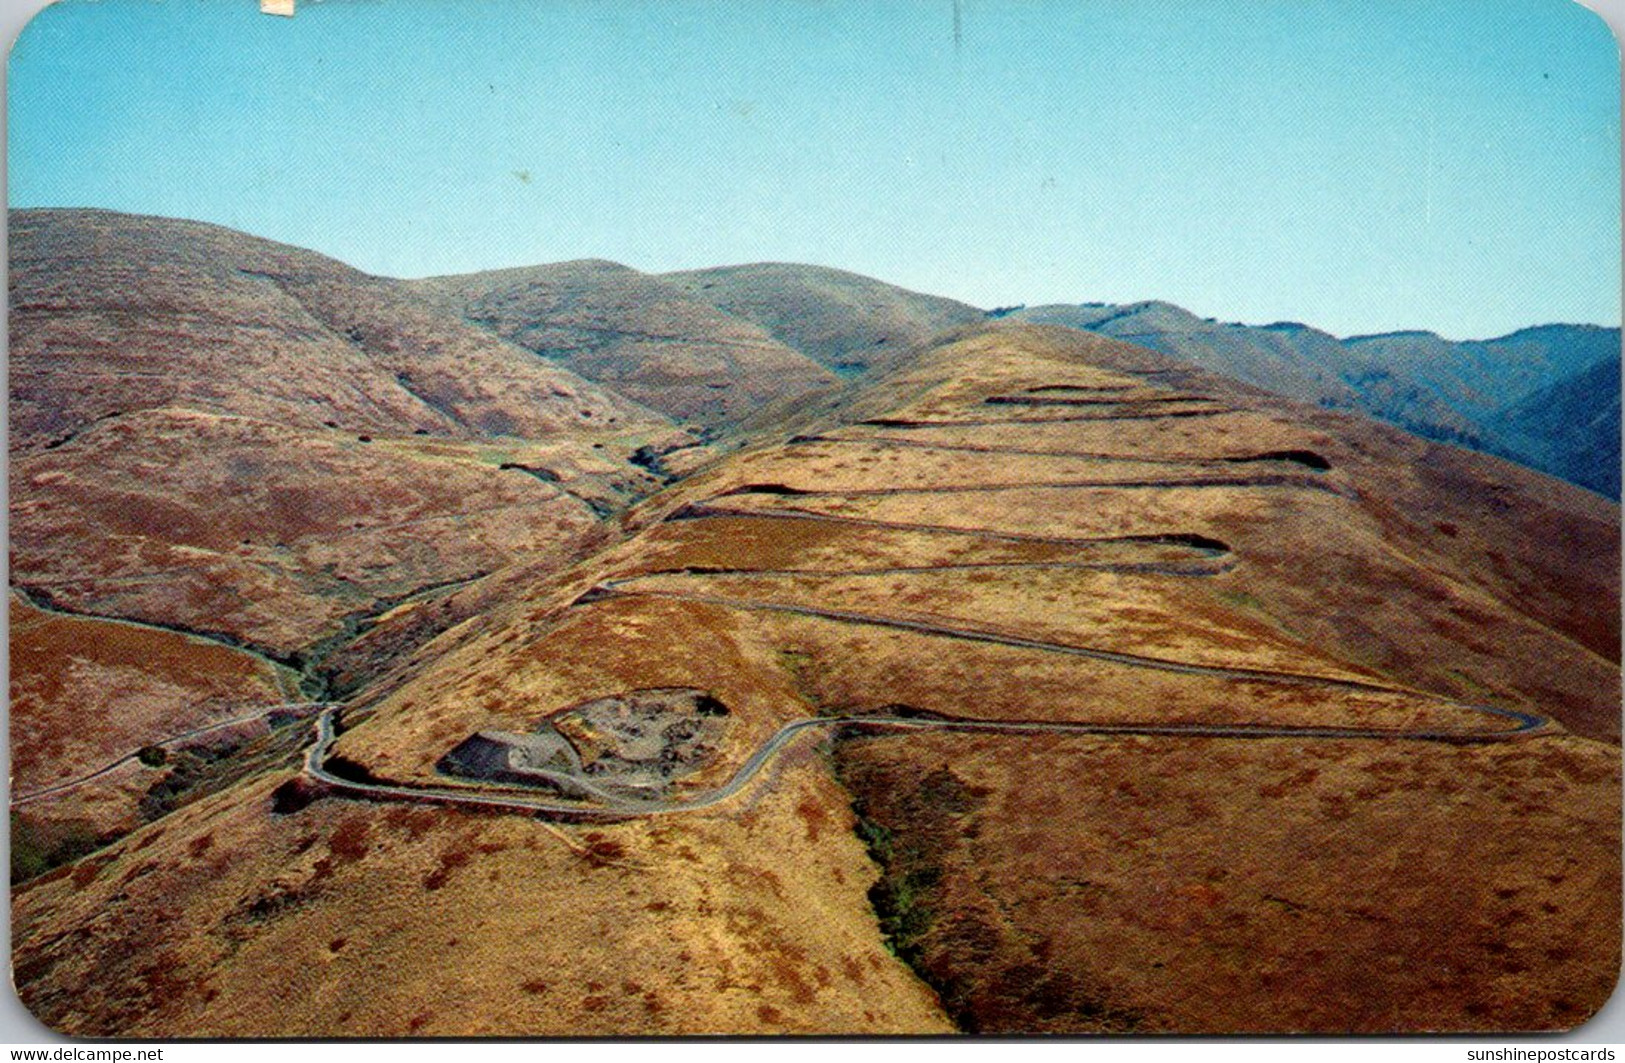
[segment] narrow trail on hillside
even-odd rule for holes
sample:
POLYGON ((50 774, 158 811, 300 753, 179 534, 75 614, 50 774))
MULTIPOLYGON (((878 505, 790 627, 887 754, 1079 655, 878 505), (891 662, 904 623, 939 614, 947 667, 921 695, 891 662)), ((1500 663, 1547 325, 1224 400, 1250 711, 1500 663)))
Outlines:
POLYGON ((1182 479, 1169 478, 1000 482, 941 486, 901 486, 878 488, 852 488, 806 489, 777 484, 744 484, 715 497, 755 494, 824 498, 1003 492, 1025 490, 1049 490, 1209 488, 1293 488, 1343 494, 1341 488, 1308 474, 1279 473, 1245 476, 1216 474, 1182 479))
POLYGON ((1153 562, 1021 561, 954 562, 936 565, 858 566, 783 568, 734 568, 718 565, 694 564, 671 568, 633 572, 616 581, 623 584, 631 580, 670 576, 750 578, 769 578, 789 576, 870 576, 980 570, 1070 570, 1124 574, 1150 574, 1198 578, 1222 575, 1235 569, 1239 563, 1234 557, 1220 556, 1206 564, 1194 563, 1189 565, 1153 562))
POLYGON ((959 536, 1000 542, 1027 543, 1093 548, 1140 544, 1190 548, 1207 551, 1206 556, 1232 553, 1224 542, 1200 535, 1170 534, 1150 534, 1086 537, 1068 537, 960 526, 880 520, 824 513, 787 506, 768 509, 746 509, 712 505, 708 501, 684 504, 666 516, 665 521, 670 522, 723 518, 819 521, 853 526, 951 536, 959 536))
MULTIPOLYGON (((240 653, 259 660, 276 674, 280 671, 296 675, 298 670, 291 655, 283 655, 265 646, 245 641, 226 633, 200 630, 177 623, 168 623, 70 608, 59 603, 52 594, 41 586, 41 580, 23 584, 12 584, 9 591, 28 605, 42 613, 72 620, 105 622, 143 630, 178 635, 240 653)), ((195 569, 184 568, 164 571, 195 573, 195 569)))
POLYGON ((982 400, 982 404, 996 406, 1044 407, 1049 406, 1074 407, 1096 407, 1101 406, 1118 408, 1151 406, 1164 403, 1207 404, 1217 405, 1217 400, 1201 396, 1170 394, 1135 394, 1066 396, 1050 394, 1044 395, 1029 392, 1021 395, 993 395, 982 400))
POLYGON ((1545 717, 1464 702, 1418 690, 1359 679, 1289 671, 1197 663, 1072 643, 1060 643, 923 617, 905 617, 826 608, 800 604, 658 589, 628 589, 627 585, 642 577, 603 581, 575 600, 578 606, 620 597, 643 597, 673 599, 748 611, 779 612, 859 625, 892 628, 954 639, 987 643, 1043 652, 1085 657, 1126 666, 1189 675, 1402 696, 1525 722, 1544 723, 1545 717))
MULTIPOLYGON (((333 707, 331 702, 294 702, 260 707, 252 712, 174 734, 147 743, 141 748, 154 747, 167 748, 176 744, 233 727, 262 720, 278 712, 294 715, 306 715, 315 710, 323 710, 333 707)), ((138 749, 126 753, 91 772, 63 782, 15 795, 11 799, 11 806, 18 807, 51 796, 70 791, 107 775, 124 765, 137 759, 140 753, 138 749)))
POLYGON ((938 428, 1012 426, 1070 423, 1176 419, 1218 416, 1247 412, 1233 407, 1221 407, 1209 409, 1132 412, 1086 415, 1082 414, 1039 417, 984 418, 953 420, 939 420, 874 418, 857 421, 856 425, 911 430, 938 428))
POLYGON ((814 434, 792 436, 787 442, 788 446, 823 444, 870 445, 881 447, 929 450, 1131 464, 1176 465, 1223 465, 1261 463, 1278 463, 1293 464, 1323 472, 1330 468, 1330 463, 1318 453, 1302 449, 1288 449, 1229 456, 1193 455, 1163 455, 1155 456, 1116 454, 1093 451, 1042 449, 962 443, 931 442, 879 435, 850 437, 814 434))

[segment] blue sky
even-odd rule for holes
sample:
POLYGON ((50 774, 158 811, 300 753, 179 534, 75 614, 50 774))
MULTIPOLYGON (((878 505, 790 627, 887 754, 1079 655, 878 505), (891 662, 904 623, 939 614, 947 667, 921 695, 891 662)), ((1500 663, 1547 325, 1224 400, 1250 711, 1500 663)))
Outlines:
POLYGON ((62 0, 34 19, 13 50, 9 71, 9 193, 12 206, 87 206, 204 219, 327 253, 375 274, 414 276, 585 257, 609 258, 651 271, 766 260, 829 264, 981 305, 1163 298, 1230 321, 1301 320, 1344 334, 1421 326, 1455 337, 1489 336, 1545 320, 1620 323, 1620 152, 1618 48, 1600 18, 1565 0, 961 0, 957 48, 953 0, 303 0, 294 20, 258 15, 254 0, 62 0))

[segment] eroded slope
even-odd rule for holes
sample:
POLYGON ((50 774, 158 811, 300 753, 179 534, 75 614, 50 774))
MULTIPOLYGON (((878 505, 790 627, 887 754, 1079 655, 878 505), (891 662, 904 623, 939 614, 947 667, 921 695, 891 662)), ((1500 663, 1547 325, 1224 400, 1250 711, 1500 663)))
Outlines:
POLYGON ((1618 511, 1585 491, 1361 421, 1303 409, 1103 338, 1031 328, 986 330, 924 353, 794 439, 737 455, 643 504, 627 518, 631 538, 458 624, 339 714, 337 740, 312 754, 323 783, 288 764, 197 804, 18 894, 18 980, 29 1006, 63 1029, 104 1034, 823 1032, 1043 1031, 1543 1029, 1575 1024, 1602 1003, 1618 965, 1618 674, 1608 618, 1618 600, 1618 511), (445 756, 481 734, 535 753, 525 772, 445 774, 445 756), (675 691, 707 709, 703 725, 652 711, 675 691), (271 980, 299 988, 270 1008, 261 989, 271 980))

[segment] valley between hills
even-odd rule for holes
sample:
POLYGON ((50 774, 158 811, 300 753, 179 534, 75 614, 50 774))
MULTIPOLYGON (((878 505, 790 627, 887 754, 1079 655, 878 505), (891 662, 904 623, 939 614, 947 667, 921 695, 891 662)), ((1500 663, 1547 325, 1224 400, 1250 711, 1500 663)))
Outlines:
POLYGON ((52 1029, 87 1037, 434 1037, 711 1034, 1356 1033, 1571 1029, 1611 995, 1620 964, 1618 330, 1556 325, 1474 345, 1410 335, 1339 341, 1301 326, 1191 325, 1164 304, 985 311, 831 269, 777 264, 655 275, 594 261, 407 282, 369 276, 319 255, 200 223, 87 211, 11 212, 11 655, 13 976, 22 1001, 52 1029))

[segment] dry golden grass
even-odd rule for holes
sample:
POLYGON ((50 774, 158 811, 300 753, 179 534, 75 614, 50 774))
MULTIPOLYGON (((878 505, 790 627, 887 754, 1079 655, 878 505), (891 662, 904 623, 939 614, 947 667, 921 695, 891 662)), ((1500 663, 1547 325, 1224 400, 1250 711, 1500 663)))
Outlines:
POLYGON ((12 595, 10 605, 12 787, 15 793, 24 793, 77 778, 147 743, 288 700, 293 692, 292 676, 261 658, 225 645, 136 624, 53 614, 39 609, 12 595))
POLYGON ((389 1035, 890 1032, 980 1030, 1378 1031, 1561 1027, 1581 1021, 1607 994, 1619 961, 1619 836, 1618 667, 1602 638, 1618 602, 1618 514, 1580 491, 1365 423, 1292 406, 1109 341, 1046 330, 991 328, 933 350, 794 429, 885 434, 979 446, 1122 454, 1115 470, 1160 455, 1186 463, 1297 448, 1326 457, 1328 491, 1276 485, 821 496, 722 493, 752 483, 825 490, 976 481, 1049 482, 1078 459, 1020 455, 818 444, 763 447, 710 466, 628 516, 629 537, 561 575, 516 569, 466 596, 481 603, 360 696, 334 752, 379 778, 439 785, 435 761, 476 729, 521 730, 583 701, 642 687, 706 689, 730 709, 719 755, 678 793, 715 787, 785 721, 816 714, 916 709, 969 718, 1442 728, 1497 725, 1434 694, 1547 713, 1568 728, 1475 749, 1423 741, 918 734, 843 739, 834 754, 843 790, 810 735, 789 748, 735 799, 710 811, 592 825, 351 800, 276 774, 244 780, 19 893, 15 906, 18 979, 27 1003, 57 1027, 82 1035, 389 1035), (983 418, 986 398, 1060 387, 1207 396, 1236 412, 1210 417, 914 429, 851 425, 860 419, 983 418), (1368 680, 1399 689, 1379 694, 1174 672, 742 605, 750 600, 916 619, 1121 652, 1368 680), (1169 542, 1079 546, 1018 536, 1199 536, 1229 544, 1235 569, 1210 576, 1055 567, 1058 562, 1187 564, 1203 552, 1169 542), (913 527, 796 520, 794 507, 913 527), (708 501, 742 515, 674 520, 708 501), (881 944, 884 931, 943 1001, 881 944), (595 584, 626 579, 610 595, 575 601, 595 584), (870 862, 847 804, 863 807, 870 862), (946 525, 1008 536, 952 535, 918 526, 946 525), (877 875, 883 930, 866 896, 877 875))
POLYGON ((893 876, 913 876, 911 949, 958 1022, 981 1032, 1371 1033, 1566 1028, 1584 1021, 1609 997, 1619 965, 1619 777, 1617 751, 1579 738, 1550 738, 1479 748, 1345 742, 1034 738, 1023 741, 933 736, 918 739, 872 738, 841 745, 842 771, 874 822, 892 831, 893 876))
MULTIPOLYGON (((569 564, 598 533, 597 515, 584 498, 615 504, 642 485, 590 449, 589 437, 569 445, 488 444, 420 437, 378 437, 172 409, 127 415, 87 430, 68 446, 18 457, 13 464, 18 489, 12 512, 13 560, 24 581, 77 611, 121 616, 229 634, 285 654, 340 631, 342 620, 427 586, 465 579, 514 562, 551 558, 556 568, 569 564), (520 467, 543 469, 560 482, 545 482, 520 467)), ((640 436, 614 443, 623 455, 640 436)))
POLYGON ((521 816, 464 814, 421 807, 324 800, 284 817, 271 813, 271 792, 286 776, 269 777, 185 809, 18 896, 16 907, 17 968, 26 1004, 53 1027, 83 1036, 457 1036, 590 1033, 947 1032, 932 994, 884 950, 863 894, 875 874, 852 830, 841 794, 815 757, 784 763, 770 792, 714 815, 590 827, 559 828, 521 816), (108 952, 108 937, 140 932, 141 948, 108 952), (112 926, 94 918, 108 909, 118 914, 112 926))
MULTIPOLYGON (((89 776, 139 748, 178 734, 239 717, 298 697, 292 673, 248 652, 181 634, 124 622, 66 616, 41 610, 13 594, 10 601, 10 738, 13 799, 89 776)), ((139 825, 142 798, 170 770, 130 761, 81 785, 40 796, 13 808, 12 875, 18 879, 139 825)), ((198 742, 218 742, 264 732, 265 724, 246 723, 215 732, 198 742)))

